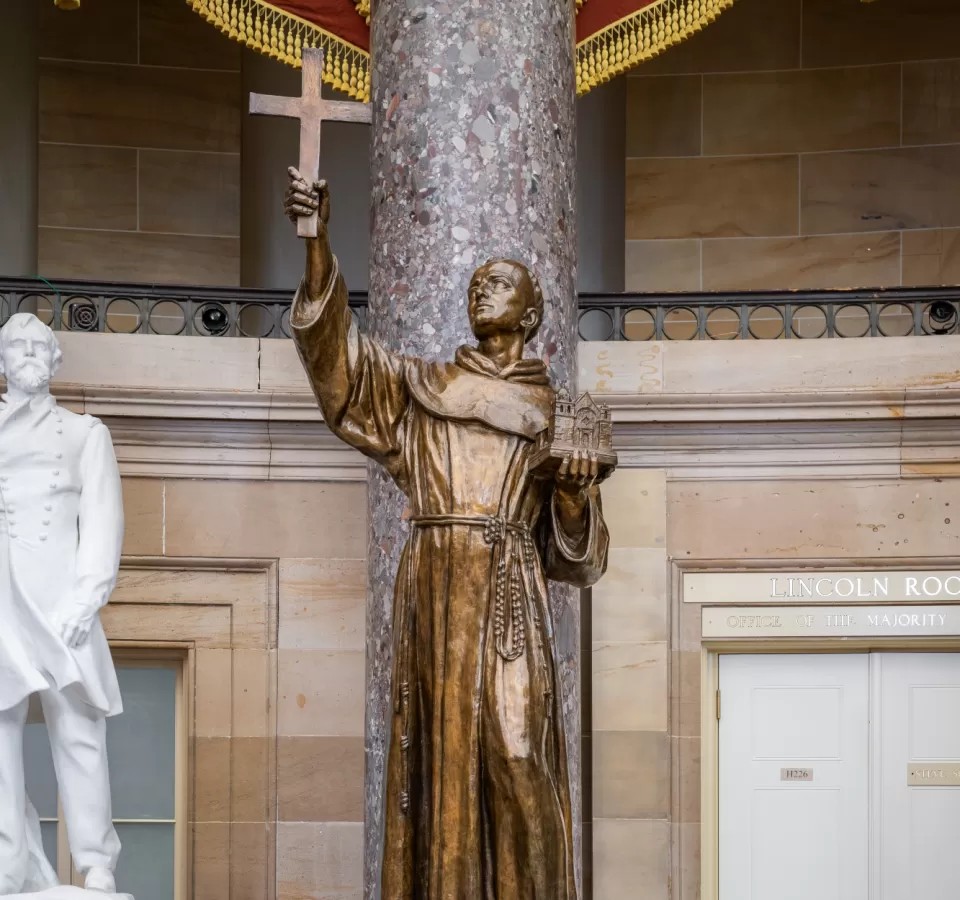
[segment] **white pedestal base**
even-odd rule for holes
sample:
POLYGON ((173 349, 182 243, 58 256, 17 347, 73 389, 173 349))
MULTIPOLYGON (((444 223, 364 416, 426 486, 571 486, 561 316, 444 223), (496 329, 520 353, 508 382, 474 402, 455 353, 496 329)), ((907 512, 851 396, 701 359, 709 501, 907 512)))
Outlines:
POLYGON ((62 885, 36 892, 15 894, 6 896, 2 900, 134 900, 131 894, 108 894, 100 891, 88 890, 79 887, 67 885, 62 885))

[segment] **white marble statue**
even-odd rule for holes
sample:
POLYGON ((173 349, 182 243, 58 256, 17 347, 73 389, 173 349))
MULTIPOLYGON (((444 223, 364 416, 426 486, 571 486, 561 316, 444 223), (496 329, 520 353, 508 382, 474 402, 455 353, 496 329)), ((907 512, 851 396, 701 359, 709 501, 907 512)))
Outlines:
POLYGON ((85 878, 85 889, 113 894, 120 843, 112 821, 106 743, 106 717, 121 712, 121 698, 112 659, 98 613, 107 602, 117 579, 123 533, 121 482, 108 428, 94 418, 60 409, 48 388, 63 356, 54 332, 31 314, 16 314, 0 329, 0 371, 8 387, 0 405, 0 896, 41 890, 46 898, 77 890, 60 887, 39 846, 39 822, 24 789, 23 734, 30 695, 38 694, 46 720, 74 866, 85 878))

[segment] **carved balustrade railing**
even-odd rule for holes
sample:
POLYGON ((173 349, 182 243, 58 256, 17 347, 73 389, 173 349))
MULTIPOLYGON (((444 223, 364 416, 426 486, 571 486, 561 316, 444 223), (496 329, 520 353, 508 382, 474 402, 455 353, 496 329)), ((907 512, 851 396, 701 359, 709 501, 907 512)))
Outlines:
MULTIPOLYGON (((678 294, 580 294, 579 335, 586 340, 661 340, 802 339, 957 334, 960 315, 960 287, 943 288, 895 288, 879 290, 746 292, 678 294)), ((33 312, 57 330, 227 337, 289 338, 290 291, 218 287, 198 287, 0 278, 0 324, 17 311, 33 312)), ((350 292, 350 305, 362 328, 366 317, 366 292, 350 292)))

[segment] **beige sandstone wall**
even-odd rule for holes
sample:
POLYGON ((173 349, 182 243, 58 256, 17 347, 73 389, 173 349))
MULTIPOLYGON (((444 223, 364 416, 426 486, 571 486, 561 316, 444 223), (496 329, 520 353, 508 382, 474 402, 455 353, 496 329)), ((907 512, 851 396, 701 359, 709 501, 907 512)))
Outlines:
POLYGON ((61 334, 67 361, 55 388, 61 402, 75 410, 96 413, 110 425, 124 479, 126 530, 122 579, 103 620, 111 641, 174 644, 186 653, 189 701, 188 866, 194 897, 252 900, 325 897, 337 900, 361 897, 362 862, 366 504, 363 462, 332 446, 327 458, 318 433, 324 430, 290 342, 61 334))
POLYGON ((960 284, 960 54, 955 36, 960 32, 960 6, 950 0, 883 0, 869 5, 855 0, 741 0, 697 36, 630 73, 627 86, 626 289, 640 291, 677 291, 960 284))
POLYGON ((235 285, 239 283, 240 170, 240 48, 190 10, 184 0, 91 0, 76 11, 57 10, 52 3, 41 3, 39 115, 39 274, 46 277, 190 284, 235 285))
POLYGON ((609 570, 592 594, 593 871, 595 900, 698 900, 700 895, 701 777, 701 668, 700 605, 680 602, 680 581, 683 570, 842 564, 879 568, 898 563, 933 569, 955 567, 960 539, 960 430, 957 419, 960 382, 954 337, 809 341, 789 348, 778 342, 583 343, 580 349, 580 386, 611 404, 622 467, 603 491, 613 536, 609 570))
MULTIPOLYGON (((330 440, 315 409, 289 341, 63 334, 67 363, 56 389, 63 403, 102 416, 112 429, 124 478, 128 528, 124 574, 106 623, 113 640, 176 641, 189 645, 194 690, 191 761, 191 859, 198 897, 263 897, 276 883, 280 899, 360 897, 364 685, 365 507, 363 462, 330 440)), ((593 589, 585 666, 589 666, 585 760, 593 759, 586 846, 592 846, 592 882, 595 900, 696 900, 699 888, 700 790, 700 670, 699 607, 678 603, 679 572, 706 563, 759 565, 799 559, 814 564, 860 558, 880 568, 891 559, 916 559, 933 568, 957 551, 960 472, 960 383, 954 337, 772 342, 584 343, 580 352, 580 382, 612 406, 622 467, 603 492, 613 543, 607 577, 593 589)))

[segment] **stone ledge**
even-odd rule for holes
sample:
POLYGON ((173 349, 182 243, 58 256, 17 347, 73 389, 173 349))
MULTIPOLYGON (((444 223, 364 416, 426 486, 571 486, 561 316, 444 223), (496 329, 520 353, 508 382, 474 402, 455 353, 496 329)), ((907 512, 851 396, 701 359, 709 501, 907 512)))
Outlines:
MULTIPOLYGON (((615 442, 624 467, 665 469, 670 479, 739 479, 949 477, 960 475, 960 389, 911 389, 895 391, 821 391, 738 394, 600 394, 613 411, 615 442)), ((54 393, 67 408, 100 416, 110 427, 123 475, 140 477, 326 481, 366 481, 366 460, 331 436, 309 392, 208 392, 58 385, 54 393)))

